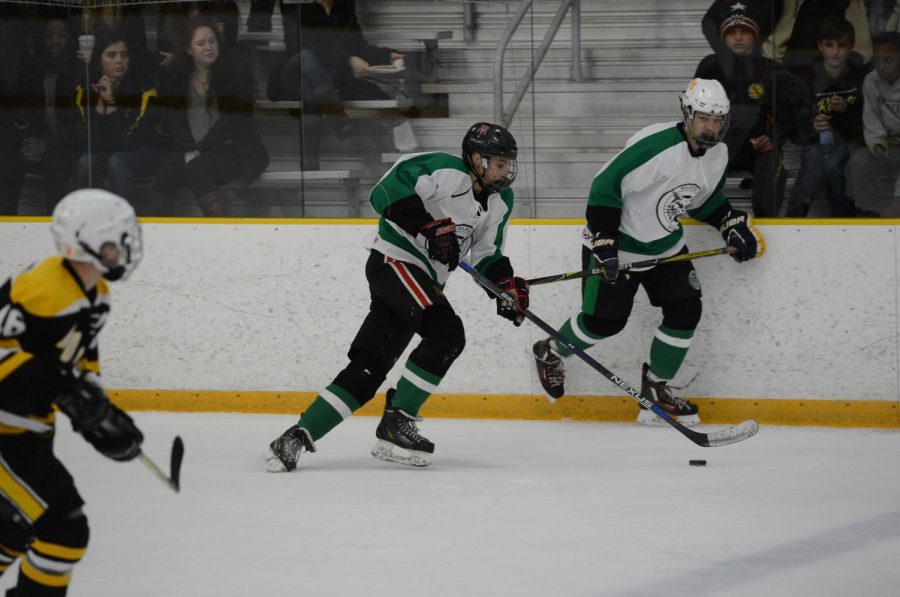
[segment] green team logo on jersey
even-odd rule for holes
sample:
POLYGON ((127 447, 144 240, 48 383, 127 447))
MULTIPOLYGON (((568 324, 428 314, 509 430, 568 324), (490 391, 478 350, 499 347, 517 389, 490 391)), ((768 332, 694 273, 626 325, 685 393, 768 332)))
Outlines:
POLYGON ((660 225, 669 232, 674 232, 679 227, 679 221, 686 213, 688 208, 699 191, 701 187, 692 183, 687 183, 668 191, 662 195, 658 201, 657 208, 657 214, 660 225))

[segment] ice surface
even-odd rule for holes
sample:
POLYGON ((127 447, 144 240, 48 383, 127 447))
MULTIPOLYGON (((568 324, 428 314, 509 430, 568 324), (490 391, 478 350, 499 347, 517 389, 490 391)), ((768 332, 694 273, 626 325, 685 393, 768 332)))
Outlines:
MULTIPOLYGON (((102 459, 61 421, 56 451, 73 473, 86 503, 93 533, 87 557, 76 569, 69 596, 94 597, 444 596, 757 595, 896 596, 900 588, 900 431, 890 430, 832 429, 763 426, 758 436, 734 446, 700 449, 671 429, 624 424, 426 419, 419 429, 437 445, 432 467, 419 470, 383 462, 370 457, 377 418, 351 418, 318 443, 319 453, 301 456, 301 471, 271 475, 256 468, 256 456, 295 419, 289 416, 226 414, 133 413, 148 438, 144 451, 166 470, 172 435, 181 434, 186 445, 181 494, 176 496, 137 462, 121 464, 102 459), (706 458, 707 467, 689 467, 689 459, 706 458)), ((16 569, 0 578, 0 590, 12 585, 16 569)))

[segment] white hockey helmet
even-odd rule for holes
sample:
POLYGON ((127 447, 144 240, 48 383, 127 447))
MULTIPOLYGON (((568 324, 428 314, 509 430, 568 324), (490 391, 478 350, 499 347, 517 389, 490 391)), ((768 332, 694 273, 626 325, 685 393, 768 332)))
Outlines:
POLYGON ((686 135, 692 136, 695 142, 701 147, 706 149, 710 148, 723 139, 727 130, 730 119, 730 102, 723 86, 717 80, 694 78, 687 86, 685 90, 680 96, 680 100, 686 135), (698 135, 694 132, 693 122, 695 113, 701 113, 716 116, 720 118, 721 125, 717 134, 712 135, 702 133, 698 135))
POLYGON ((52 215, 51 231, 60 254, 68 260, 93 264, 109 280, 126 279, 137 266, 142 257, 142 241, 141 228, 133 208, 125 199, 108 191, 97 189, 80 189, 69 194, 58 203, 52 215))

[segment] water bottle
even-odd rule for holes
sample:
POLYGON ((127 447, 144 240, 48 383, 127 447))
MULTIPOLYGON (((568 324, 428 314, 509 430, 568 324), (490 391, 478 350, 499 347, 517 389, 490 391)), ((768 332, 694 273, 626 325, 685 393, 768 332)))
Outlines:
POLYGON ((833 149, 834 139, 832 129, 829 127, 819 132, 819 141, 820 151, 825 155, 829 155, 833 149))

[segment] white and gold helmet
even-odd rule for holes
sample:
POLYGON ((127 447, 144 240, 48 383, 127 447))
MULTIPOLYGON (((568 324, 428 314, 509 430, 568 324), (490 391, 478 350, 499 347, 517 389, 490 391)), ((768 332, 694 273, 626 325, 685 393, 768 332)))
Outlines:
POLYGON ((707 149, 722 141, 726 133, 730 120, 730 102, 723 86, 717 80, 696 78, 691 81, 685 90, 680 96, 680 100, 686 134, 693 137, 694 141, 701 147, 707 149), (695 135, 693 126, 694 114, 701 113, 719 117, 721 124, 718 133, 714 135, 705 134, 695 135))
POLYGON ((125 199, 108 191, 97 189, 80 189, 69 194, 58 203, 52 215, 51 231, 60 254, 71 261, 91 263, 109 280, 126 279, 137 266, 142 257, 142 241, 141 228, 133 208, 125 199))

